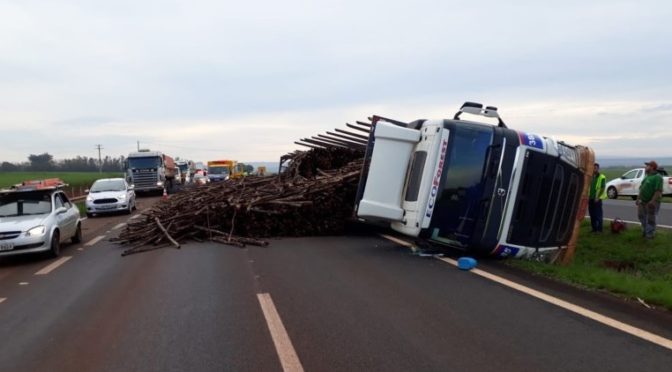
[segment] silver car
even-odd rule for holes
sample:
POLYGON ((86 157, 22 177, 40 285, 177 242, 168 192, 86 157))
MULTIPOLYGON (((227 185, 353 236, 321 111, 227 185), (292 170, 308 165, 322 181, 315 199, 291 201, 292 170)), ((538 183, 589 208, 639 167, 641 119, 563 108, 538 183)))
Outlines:
POLYGON ((49 188, 45 189, 30 189, 0 190, 0 256, 4 256, 42 252, 48 252, 50 256, 57 257, 60 253, 61 244, 70 238, 74 244, 80 242, 82 238, 80 214, 78 208, 67 197, 62 191, 56 188, 49 188))
POLYGON ((136 199, 133 185, 129 185, 123 178, 111 178, 109 179, 100 179, 94 182, 90 190, 87 190, 88 194, 86 200, 86 213, 89 218, 95 214, 123 211, 130 214, 136 207, 136 199))

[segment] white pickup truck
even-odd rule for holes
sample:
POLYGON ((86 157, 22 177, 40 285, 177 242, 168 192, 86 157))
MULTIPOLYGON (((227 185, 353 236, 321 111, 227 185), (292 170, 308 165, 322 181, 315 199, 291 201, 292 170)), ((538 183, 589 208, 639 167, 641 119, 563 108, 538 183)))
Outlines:
MULTIPOLYGON (((637 168, 628 171, 618 178, 611 180, 606 184, 607 190, 607 194, 610 199, 615 199, 619 196, 631 196, 634 201, 638 196, 641 183, 645 176, 645 168, 637 168)), ((662 169, 658 169, 659 174, 663 177, 663 196, 672 195, 672 178, 669 177, 666 171, 662 169)))

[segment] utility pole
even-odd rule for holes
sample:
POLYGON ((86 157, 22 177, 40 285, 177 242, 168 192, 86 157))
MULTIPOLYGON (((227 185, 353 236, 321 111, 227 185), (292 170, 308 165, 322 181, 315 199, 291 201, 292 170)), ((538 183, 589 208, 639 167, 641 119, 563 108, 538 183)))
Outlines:
POLYGON ((101 144, 97 144, 96 147, 98 151, 99 157, 99 173, 103 174, 102 173, 102 162, 101 153, 101 149, 103 149, 102 145, 101 144))
POLYGON ((139 153, 140 148, 139 141, 137 141, 137 150, 139 153))

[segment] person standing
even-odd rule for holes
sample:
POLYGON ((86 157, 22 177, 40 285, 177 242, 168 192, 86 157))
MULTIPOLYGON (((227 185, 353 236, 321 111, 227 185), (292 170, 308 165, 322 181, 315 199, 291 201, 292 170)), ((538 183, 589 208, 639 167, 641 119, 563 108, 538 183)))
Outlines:
POLYGON ((606 178, 604 174, 600 173, 600 167, 598 163, 595 163, 593 176, 589 194, 589 213, 591 221, 592 233, 598 233, 602 232, 603 226, 603 213, 602 200, 607 199, 606 188, 606 178))
POLYGON ((653 160, 645 163, 646 167, 646 175, 640 186, 638 198, 636 203, 638 208, 638 217, 640 221, 642 229, 642 236, 648 239, 653 239, 655 235, 656 223, 656 218, 660 205, 663 188, 663 178, 658 172, 658 164, 653 160))

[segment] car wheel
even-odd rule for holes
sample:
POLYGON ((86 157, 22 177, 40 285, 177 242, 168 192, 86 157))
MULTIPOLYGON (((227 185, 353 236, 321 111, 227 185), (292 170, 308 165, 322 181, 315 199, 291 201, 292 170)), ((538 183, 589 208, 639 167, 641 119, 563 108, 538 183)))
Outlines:
POLYGON ((89 213, 86 213, 87 218, 92 218, 93 214, 89 213))
POLYGON ((58 231, 55 231, 52 236, 49 253, 49 256, 53 258, 58 257, 60 254, 60 235, 58 231))
POLYGON ((133 200, 133 210, 137 210, 137 207, 135 197, 133 200))
POLYGON ((81 224, 79 222, 77 225, 76 231, 75 233, 71 239, 72 243, 76 244, 81 242, 82 240, 81 224))
POLYGON ((613 187, 608 188, 607 193, 608 197, 611 199, 615 199, 618 197, 618 193, 615 187, 611 186, 613 187))
POLYGON ((126 214, 131 214, 133 209, 132 204, 130 201, 127 210, 126 208, 126 212, 125 210, 126 214))

